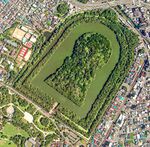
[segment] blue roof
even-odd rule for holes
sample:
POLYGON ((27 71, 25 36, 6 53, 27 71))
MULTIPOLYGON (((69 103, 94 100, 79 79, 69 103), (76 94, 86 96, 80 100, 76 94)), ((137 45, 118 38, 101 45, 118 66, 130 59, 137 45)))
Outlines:
POLYGON ((8 0, 2 0, 3 5, 4 4, 6 4, 10 1, 8 0))
POLYGON ((120 100, 124 100, 124 97, 120 96, 118 96, 120 100))

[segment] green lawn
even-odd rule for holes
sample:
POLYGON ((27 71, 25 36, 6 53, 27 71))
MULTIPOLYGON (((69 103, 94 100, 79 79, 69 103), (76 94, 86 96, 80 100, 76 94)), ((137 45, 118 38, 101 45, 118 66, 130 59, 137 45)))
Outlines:
POLYGON ((8 138, 0 138, 0 147, 16 147, 16 145, 11 141, 9 141, 9 138, 15 135, 20 134, 25 137, 28 137, 29 135, 24 130, 20 129, 9 123, 7 123, 1 131, 3 134, 4 135, 8 136, 6 137, 8 138))
POLYGON ((7 123, 2 130, 3 134, 8 136, 9 137, 13 136, 17 134, 21 134, 22 136, 26 137, 30 136, 26 133, 28 132, 25 132, 25 131, 21 129, 16 127, 13 125, 9 123, 7 123))
POLYGON ((1 140, 0 138, 0 147, 17 147, 13 142, 5 140, 1 140))
POLYGON ((119 45, 115 36, 114 32, 105 26, 99 23, 83 23, 73 28, 70 33, 65 39, 59 46, 52 56, 47 61, 37 75, 32 81, 32 86, 37 87, 49 95, 50 95, 54 98, 62 105, 75 113, 81 118, 85 116, 86 116, 87 112, 89 111, 92 104, 99 93, 111 72, 118 61, 119 55, 119 45), (91 32, 100 33, 104 36, 110 41, 112 50, 112 54, 108 63, 102 68, 96 71, 96 77, 92 82, 87 93, 84 104, 80 107, 76 105, 71 101, 63 96, 54 89, 47 85, 44 81, 45 78, 49 75, 55 72, 56 69, 62 65, 64 60, 66 57, 71 55, 73 47, 75 42, 78 38, 78 37, 87 32, 91 32))

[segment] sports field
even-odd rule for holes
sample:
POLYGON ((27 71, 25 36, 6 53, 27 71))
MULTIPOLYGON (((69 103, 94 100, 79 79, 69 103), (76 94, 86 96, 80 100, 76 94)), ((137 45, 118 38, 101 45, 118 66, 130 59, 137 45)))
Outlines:
POLYGON ((33 86, 38 88, 44 92, 51 96, 63 106, 77 114, 77 116, 81 118, 85 116, 86 116, 87 112, 90 110, 91 106, 99 93, 111 72, 118 61, 119 57, 119 45, 115 36, 114 32, 105 26, 99 23, 82 23, 71 30, 69 34, 59 46, 52 55, 47 61, 41 69, 35 78, 31 81, 33 86), (85 102, 80 107, 76 105, 71 101, 67 98, 63 96, 54 89, 47 85, 44 81, 46 77, 55 72, 56 69, 60 67, 63 63, 64 59, 72 54, 73 47, 75 42, 82 34, 86 33, 88 32, 99 33, 104 36, 110 41, 112 50, 111 56, 107 64, 98 70, 96 72, 96 76, 94 80, 92 82, 85 98, 85 102))

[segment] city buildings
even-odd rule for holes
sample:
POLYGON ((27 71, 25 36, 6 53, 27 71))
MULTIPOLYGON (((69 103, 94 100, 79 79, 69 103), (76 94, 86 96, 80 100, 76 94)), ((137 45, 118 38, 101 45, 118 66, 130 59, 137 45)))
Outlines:
MULTIPOLYGON (((149 112, 150 108, 150 73, 149 75, 150 68, 149 64, 150 46, 150 4, 149 0, 134 0, 129 2, 131 5, 120 5, 119 9, 122 13, 125 20, 120 17, 120 21, 133 29, 134 28, 140 35, 140 41, 139 45, 135 50, 135 59, 133 64, 130 69, 129 73, 120 89, 98 125, 93 135, 89 138, 89 142, 84 140, 79 134, 65 125, 59 126, 61 131, 62 139, 53 140, 50 146, 87 146, 88 142, 90 147, 105 146, 113 147, 115 146, 122 147, 120 146, 131 147, 141 147, 150 146, 150 125, 150 116, 149 112)), ((59 1, 59 0, 42 1, 36 0, 28 0, 24 1, 18 0, 2 0, 0 3, 0 33, 2 34, 8 33, 0 42, 0 82, 4 82, 11 78, 23 68, 32 56, 34 44, 36 43, 39 33, 46 30, 51 31, 62 21, 65 19, 61 18, 58 18, 55 13, 55 9, 59 1)), ((88 9, 94 9, 100 6, 99 2, 106 4, 108 8, 112 2, 114 6, 119 4, 115 1, 99 1, 101 0, 90 1, 87 7, 74 4, 71 0, 68 0, 71 9, 68 15, 71 15, 82 10, 81 8, 88 9)), ((33 145, 37 144, 33 138, 29 138, 28 142, 29 142, 33 145)), ((103 8, 104 4, 100 7, 103 8)), ((10 115, 10 110, 8 110, 8 111, 10 115)))

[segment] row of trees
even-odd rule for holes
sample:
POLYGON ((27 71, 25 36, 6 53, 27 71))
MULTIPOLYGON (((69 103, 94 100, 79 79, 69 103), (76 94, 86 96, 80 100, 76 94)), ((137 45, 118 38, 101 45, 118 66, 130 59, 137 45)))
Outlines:
POLYGON ((39 97, 41 96, 44 98, 45 96, 44 92, 40 91, 39 89, 32 88, 31 82, 34 77, 38 74, 40 70, 52 54, 55 49, 56 48, 57 48, 69 33, 71 29, 72 29, 79 24, 86 21, 88 22, 88 21, 92 22, 95 17, 91 17, 93 16, 100 15, 101 11, 102 10, 96 10, 92 11, 88 11, 84 13, 78 14, 75 15, 67 18, 64 23, 60 24, 49 36, 50 37, 46 39, 46 43, 45 41, 45 37, 40 35, 39 42, 36 43, 35 52, 32 57, 30 62, 24 67, 18 75, 14 82, 14 87, 15 87, 27 96, 39 104, 44 108, 46 108, 46 110, 48 110, 47 108, 50 108, 53 101, 53 99, 49 96, 47 96, 46 101, 50 101, 48 103, 44 103, 45 99, 42 99, 39 97), (43 41, 43 45, 42 43, 43 41))
POLYGON ((33 55, 31 56, 33 56, 24 68, 20 71, 18 75, 14 81, 13 86, 25 95, 29 97, 42 107, 47 110, 50 108, 53 101, 51 97, 50 96, 46 96, 45 98, 45 93, 38 89, 32 87, 31 82, 34 77, 38 74, 40 70, 46 62, 53 52, 65 38, 69 33, 71 29, 73 29, 79 23, 81 18, 83 19, 84 17, 83 13, 82 15, 78 14, 75 16, 73 16, 66 19, 64 23, 60 24, 49 36, 50 37, 46 39, 46 43, 45 41, 45 37, 44 36, 40 36, 37 42, 36 41, 35 51, 33 55), (76 24, 75 22, 76 20, 76 24))
POLYGON ((24 85, 17 85, 16 89, 20 91, 20 92, 26 96, 27 96, 37 104, 40 106, 41 106, 47 111, 49 111, 51 106, 53 105, 54 101, 51 96, 48 95, 42 91, 37 88, 33 87, 30 83, 24 83, 24 85))
MULTIPOLYGON (((38 104, 48 111, 50 109, 51 105, 53 102, 52 98, 44 93, 38 89, 32 88, 31 82, 33 78, 37 75, 40 70, 41 66, 42 68, 44 63, 45 64, 47 59, 50 57, 53 52, 54 49, 58 46, 58 42, 61 43, 64 39, 67 34, 68 34, 71 27, 68 27, 73 23, 74 25, 74 21, 70 18, 68 19, 66 19, 64 25, 62 24, 57 28, 49 35, 50 37, 46 39, 46 43, 45 41, 45 37, 43 35, 39 37, 34 49, 34 53, 32 56, 32 57, 25 67, 21 70, 16 78, 13 83, 13 86, 25 95, 29 97, 33 100, 38 104)), ((73 19, 76 20, 77 18, 73 19)))
MULTIPOLYGON (((89 132, 93 132, 98 124, 101 118, 105 112, 109 105, 112 100, 115 96, 118 91, 119 88, 123 82, 125 78, 128 74, 128 72, 134 60, 134 49, 136 46, 138 42, 138 38, 137 35, 132 32, 126 28, 122 27, 121 28, 121 29, 124 35, 125 39, 124 41, 123 36, 121 38, 121 34, 120 37, 118 39, 122 46, 121 47, 121 54, 119 62, 116 66, 115 69, 116 72, 114 73, 113 74, 111 78, 112 80, 112 84, 113 82, 115 83, 109 92, 107 92, 108 90, 107 85, 106 87, 98 97, 99 100, 101 100, 101 98, 105 97, 105 101, 102 103, 101 107, 98 112, 89 130, 89 132), (126 39, 126 45, 124 42, 126 39)), ((118 36, 120 35, 118 34, 117 34, 118 36)))
MULTIPOLYGON (((12 103, 15 105, 14 107, 14 111, 11 123, 18 128, 20 128, 27 132, 29 135, 29 137, 25 137, 19 134, 17 134, 9 139, 15 143, 16 145, 21 147, 25 145, 25 141, 30 137, 34 137, 36 138, 42 143, 41 146, 48 145, 51 141, 52 143, 53 139, 58 137, 56 133, 49 135, 45 136, 37 129, 36 129, 34 125, 28 123, 23 121, 24 114, 15 106, 21 107, 27 107, 27 109, 26 111, 32 114, 36 111, 36 109, 32 110, 33 105, 30 104, 26 101, 22 99, 17 95, 13 94, 14 95, 9 94, 9 93, 8 89, 2 86, 0 88, 0 94, 1 106, 8 105, 6 104, 12 103)), ((50 119, 43 116, 37 111, 36 114, 34 115, 34 120, 38 120, 35 117, 35 116, 38 112, 39 115, 36 117, 40 116, 42 118, 38 119, 39 123, 45 128, 41 128, 42 130, 49 131, 55 131, 55 127, 51 120, 50 119)), ((6 112, 7 106, 6 106, 2 108, 3 115, 5 115, 5 117, 3 117, 3 127, 8 121, 7 114, 6 112)), ((8 137, 0 133, 1 137, 5 138, 8 137)), ((36 122, 35 124, 40 128, 39 125, 38 126, 36 122)))
MULTIPOLYGON (((21 79, 20 81, 20 77, 16 85, 21 85, 18 87, 22 88, 22 91, 26 90, 25 94, 28 95, 31 93, 38 96, 38 89, 34 90, 29 83, 32 78, 37 75, 38 71, 41 69, 45 62, 51 55, 53 51, 63 40, 70 30, 70 29, 83 22, 93 22, 93 21, 102 23, 108 27, 116 33, 116 36, 120 45, 120 56, 119 61, 103 88, 94 103, 86 117, 80 120, 77 117, 74 113, 68 113, 69 109, 65 111, 65 108, 62 112, 60 107, 60 111, 57 116, 59 118, 70 125, 73 128, 86 135, 89 135, 91 131, 92 132, 103 115, 104 114, 107 107, 108 106, 118 90, 124 79, 127 74, 131 64, 132 64, 134 56, 134 52, 133 50, 136 45, 138 41, 137 36, 126 28, 127 27, 122 27, 122 25, 118 22, 116 14, 112 10, 108 9, 103 11, 99 10, 95 10, 84 12, 84 13, 69 17, 53 32, 49 39, 49 42, 45 44, 42 47, 44 51, 39 56, 39 60, 36 60, 35 64, 34 64, 21 75, 21 79), (83 127, 88 130, 88 133, 85 132, 81 130, 77 127, 70 121, 67 120, 60 115, 60 112, 67 116, 73 121, 74 121, 79 124, 83 127), (29 74, 24 74, 27 73, 29 74)), ((42 104, 39 100, 38 104, 44 108, 44 107, 48 108, 49 106, 43 101, 42 100, 42 104)), ((38 100, 34 98, 33 98, 36 102, 38 100)), ((43 100, 45 98, 41 95, 43 100)), ((49 102, 47 98, 46 103, 49 102)))
MULTIPOLYGON (((133 32, 129 30, 124 26, 117 22, 117 18, 115 13, 113 11, 109 10, 105 10, 101 15, 103 16, 99 18, 101 22, 102 23, 109 27, 109 28, 115 32, 117 38, 120 45, 120 56, 119 61, 109 78, 95 101, 92 106, 86 117, 77 122, 77 119, 74 119, 75 122, 79 124, 86 129, 88 128, 88 133, 86 133, 80 130, 80 132, 87 135, 88 136, 95 128, 105 112, 111 101, 115 96, 118 90, 128 73, 130 67, 133 62, 134 58, 134 49, 136 46, 138 42, 138 38, 133 32)), ((69 124, 77 130, 79 130, 78 128, 74 126, 69 121, 64 119, 61 115, 57 115, 59 117, 68 124, 69 124)), ((73 119, 71 115, 67 116, 73 119)), ((69 113, 62 112, 67 115, 69 113)))

